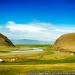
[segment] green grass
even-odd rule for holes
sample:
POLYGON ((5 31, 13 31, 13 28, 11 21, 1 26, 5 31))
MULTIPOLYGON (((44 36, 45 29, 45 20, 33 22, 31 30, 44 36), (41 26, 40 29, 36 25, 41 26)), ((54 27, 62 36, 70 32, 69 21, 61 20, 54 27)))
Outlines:
POLYGON ((0 46, 0 51, 12 50, 17 50, 19 48, 17 47, 12 47, 0 46))
MULTIPOLYGON (((50 64, 55 63, 53 64, 58 63, 74 63, 75 61, 75 55, 70 55, 70 52, 68 55, 67 52, 62 53, 64 52, 62 51, 60 51, 52 49, 52 45, 48 45, 44 44, 43 45, 39 44, 33 45, 35 44, 21 44, 23 45, 19 44, 17 45, 16 45, 15 49, 13 48, 8 48, 11 50, 15 50, 19 48, 24 47, 24 49, 29 46, 32 50, 32 46, 34 48, 40 47, 44 49, 44 51, 40 53, 36 54, 31 53, 30 55, 29 53, 27 54, 23 53, 25 54, 15 54, 14 56, 14 53, 10 53, 8 50, 8 52, 6 51, 2 51, 4 50, 0 51, 0 59, 4 59, 6 61, 4 63, 0 63, 1 64, 50 64), (17 59, 16 60, 16 62, 12 63, 9 61, 13 58, 17 59), (55 54, 58 53, 57 55, 55 54), (1 55, 2 53, 2 57, 1 55), (7 61, 8 59, 8 63, 7 61), (60 55, 61 54, 63 55, 60 55)), ((4 47, 5 49, 7 48, 5 47, 4 47)))
MULTIPOLYGON (((40 72, 42 73, 46 72, 50 73, 48 72, 75 72, 75 62, 74 64, 70 64, 66 63, 68 64, 53 64, 49 65, 51 64, 47 65, 49 64, 43 65, 45 64, 39 65, 1 65, 0 68, 0 75, 43 75, 45 74, 40 74, 40 72), (28 74, 28 73, 32 72, 30 73, 34 72, 38 72, 39 74, 28 74)), ((47 75, 51 75, 53 74, 49 74, 47 75)), ((62 75, 61 73, 60 75, 62 75)), ((55 74, 54 73, 54 75, 55 75, 55 74)))
POLYGON ((21 65, 29 65, 33 64, 31 65, 40 64, 54 64, 67 63, 75 63, 75 56, 73 57, 72 57, 61 59, 55 59, 47 60, 43 60, 31 59, 21 61, 11 62, 6 62, 0 63, 0 65, 8 65, 6 64, 11 65, 17 65, 15 64, 19 65, 23 64, 21 65))
POLYGON ((36 45, 32 44, 19 44, 14 48, 0 47, 0 59, 4 59, 6 61, 1 63, 0 64, 0 75, 28 75, 25 73, 30 71, 35 72, 47 72, 58 71, 62 72, 63 71, 68 71, 70 72, 75 71, 75 55, 71 55, 70 52, 59 51, 57 50, 52 49, 52 45, 44 44, 43 45, 39 44, 34 44, 36 45), (19 53, 15 54, 16 53, 10 53, 9 50, 17 50, 22 49, 22 48, 27 50, 28 47, 29 49, 29 50, 33 48, 39 48, 37 47, 41 48, 40 47, 44 49, 45 50, 40 53, 35 54, 31 53, 25 54, 27 53, 17 54, 19 53), (10 58, 11 59, 14 58, 17 60, 14 62, 10 62, 10 58), (55 64, 57 65, 54 65, 55 64))
POLYGON ((52 45, 46 44, 16 44, 16 47, 48 47, 52 45))

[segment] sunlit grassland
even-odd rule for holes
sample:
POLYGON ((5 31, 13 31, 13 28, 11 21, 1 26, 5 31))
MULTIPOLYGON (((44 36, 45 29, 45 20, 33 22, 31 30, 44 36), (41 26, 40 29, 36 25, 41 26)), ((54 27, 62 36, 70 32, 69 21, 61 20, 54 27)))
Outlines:
POLYGON ((18 47, 12 47, 0 46, 0 51, 12 50, 17 50, 18 47))
POLYGON ((4 46, 0 46, 0 51, 4 50, 2 51, 9 50, 19 50, 24 49, 25 50, 29 50, 33 48, 37 48, 40 47, 45 48, 49 46, 48 44, 16 44, 15 47, 4 46))
POLYGON ((19 44, 18 45, 17 44, 15 48, 10 48, 10 50, 32 50, 32 48, 38 48, 36 47, 41 48, 43 48, 43 51, 38 53, 36 52, 26 52, 22 53, 24 52, 16 53, 12 53, 6 50, 7 51, 2 51, 4 50, 0 51, 0 59, 2 59, 6 62, 3 63, 0 63, 0 65, 3 64, 50 64, 55 63, 53 64, 58 63, 74 63, 75 61, 75 55, 72 55, 72 53, 68 52, 61 51, 52 49, 52 45, 48 45, 42 44, 44 45, 38 44, 33 45, 35 44, 21 44, 23 45, 19 44), (12 59, 16 59, 16 61, 12 63, 11 60, 12 59))
MULTIPOLYGON (((43 64, 39 65, 41 64, 37 65, 1 65, 0 68, 0 75, 45 75, 43 74, 29 74, 31 71, 31 73, 34 72, 38 72, 38 73, 42 72, 40 73, 49 72, 47 73, 52 72, 75 72, 75 63, 71 64, 70 62, 70 64, 66 63, 67 64, 43 64)), ((49 75, 53 75, 51 74, 46 74, 49 75)), ((60 75, 62 75, 61 73, 60 75)), ((54 75, 55 75, 55 74, 54 73, 54 75)))
MULTIPOLYGON (((1 62, 0 65, 0 75, 27 75, 27 72, 31 71, 34 72, 47 72, 58 71, 56 72, 60 71, 61 72, 66 71, 71 72, 75 72, 75 54, 69 53, 71 52, 67 52, 60 50, 62 51, 56 50, 55 51, 52 47, 52 45, 48 45, 47 43, 47 45, 43 44, 44 45, 39 44, 33 45, 35 44, 17 44, 16 47, 12 48, 14 47, 0 47, 0 59, 2 59, 6 62, 1 62), (34 48, 42 48, 43 50, 43 51, 38 53, 30 52, 22 53, 24 52, 20 53, 22 52, 18 53, 12 53, 8 51, 19 50, 32 50, 34 48), (12 62, 11 63, 11 59, 16 59, 16 61, 12 62)), ((39 75, 41 74, 36 74, 39 75)))

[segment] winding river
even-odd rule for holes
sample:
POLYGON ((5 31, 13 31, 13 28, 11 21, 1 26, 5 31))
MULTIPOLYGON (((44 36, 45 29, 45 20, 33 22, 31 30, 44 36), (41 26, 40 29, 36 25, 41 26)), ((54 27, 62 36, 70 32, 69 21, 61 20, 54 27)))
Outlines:
POLYGON ((20 53, 25 52, 40 52, 44 50, 41 48, 32 48, 32 50, 22 50, 10 51, 10 52, 15 53, 19 53, 22 52, 20 53))

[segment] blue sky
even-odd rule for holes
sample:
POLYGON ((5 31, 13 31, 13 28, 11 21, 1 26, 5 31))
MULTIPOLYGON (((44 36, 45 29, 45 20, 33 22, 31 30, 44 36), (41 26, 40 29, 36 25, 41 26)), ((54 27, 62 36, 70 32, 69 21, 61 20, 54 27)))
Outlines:
POLYGON ((50 41, 50 39, 53 40, 60 36, 61 35, 65 33, 74 32, 75 32, 75 0, 0 0, 0 32, 6 35, 11 39, 18 38, 22 39, 26 38, 40 40, 45 40, 50 41), (42 36, 43 38, 43 39, 41 38, 42 36), (11 35, 8 35, 9 34, 11 35))
POLYGON ((16 21, 18 23, 29 23, 29 22, 34 20, 35 19, 39 20, 43 22, 51 22, 57 24, 75 24, 75 0, 0 0, 0 24, 4 24, 6 22, 10 20, 16 21))

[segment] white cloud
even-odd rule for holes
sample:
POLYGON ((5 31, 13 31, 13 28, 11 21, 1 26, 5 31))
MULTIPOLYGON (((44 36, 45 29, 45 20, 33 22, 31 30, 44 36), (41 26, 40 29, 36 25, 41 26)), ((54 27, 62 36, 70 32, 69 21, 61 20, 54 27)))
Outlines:
POLYGON ((25 39, 25 38, 29 39, 27 38, 32 39, 46 41, 52 41, 56 39, 61 35, 65 33, 68 33, 75 32, 75 27, 67 27, 68 25, 57 25, 50 23, 38 22, 34 22, 27 24, 17 24, 13 21, 9 21, 6 25, 6 29, 3 31, 0 27, 0 32, 2 32, 7 35, 9 35, 7 36, 13 39, 18 39, 16 38, 21 39, 25 39), (67 26, 65 27, 63 26, 67 26))
POLYGON ((35 24, 17 24, 14 22, 8 22, 7 24, 7 28, 12 31, 16 31, 25 32, 39 32, 44 30, 46 29, 37 25, 36 27, 35 24))

